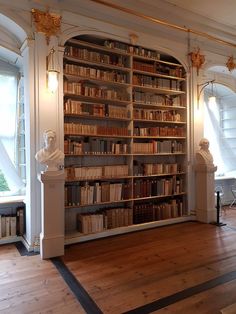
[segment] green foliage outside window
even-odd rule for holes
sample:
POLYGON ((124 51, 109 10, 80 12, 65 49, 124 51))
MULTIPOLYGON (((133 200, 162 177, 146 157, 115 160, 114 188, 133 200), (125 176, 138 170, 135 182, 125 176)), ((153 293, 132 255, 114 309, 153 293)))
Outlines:
POLYGON ((6 180, 1 170, 0 171, 0 191, 9 191, 9 188, 6 180))

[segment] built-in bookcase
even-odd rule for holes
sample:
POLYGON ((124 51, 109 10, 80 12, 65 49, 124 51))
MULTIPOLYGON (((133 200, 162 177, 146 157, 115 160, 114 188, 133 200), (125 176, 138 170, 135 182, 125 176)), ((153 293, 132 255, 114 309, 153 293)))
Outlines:
POLYGON ((64 57, 64 134, 65 170, 66 174, 65 195, 66 244, 157 226, 161 221, 176 222, 187 215, 186 200, 186 159, 187 137, 186 79, 184 68, 174 57, 153 50, 93 36, 82 36, 67 40, 64 57))

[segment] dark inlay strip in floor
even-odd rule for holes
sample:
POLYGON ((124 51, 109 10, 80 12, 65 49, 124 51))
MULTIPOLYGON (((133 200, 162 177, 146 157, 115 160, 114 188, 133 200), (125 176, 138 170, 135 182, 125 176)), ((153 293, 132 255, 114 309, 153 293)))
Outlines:
POLYGON ((51 260, 71 290, 74 294, 77 299, 84 309, 86 313, 93 314, 101 314, 103 313, 87 292, 73 274, 67 267, 60 258, 52 258, 51 260))
POLYGON ((14 243, 21 256, 29 256, 38 255, 39 253, 40 252, 35 252, 33 251, 29 252, 26 248, 23 243, 19 241, 20 242, 16 242, 14 243))
POLYGON ((181 291, 171 295, 158 300, 131 310, 124 313, 122 314, 144 314, 151 313, 158 310, 177 302, 185 299, 199 293, 203 292, 207 290, 236 279, 236 270, 231 272, 223 275, 214 279, 205 282, 195 286, 181 291))

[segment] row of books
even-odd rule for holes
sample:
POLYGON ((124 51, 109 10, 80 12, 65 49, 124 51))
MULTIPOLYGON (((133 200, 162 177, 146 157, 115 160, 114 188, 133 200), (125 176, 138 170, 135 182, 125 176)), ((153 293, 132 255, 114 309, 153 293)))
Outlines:
POLYGON ((88 141, 77 141, 69 139, 64 140, 64 153, 67 154, 93 154, 91 155, 102 154, 106 155, 113 154, 127 154, 128 152, 128 144, 120 141, 109 140, 97 139, 89 138, 88 141))
POLYGON ((72 57, 87 61, 105 64, 117 66, 121 67, 125 67, 127 63, 127 59, 125 56, 114 54, 108 54, 96 51, 91 49, 79 47, 68 45, 65 49, 65 56, 72 57))
POLYGON ((170 201, 158 204, 149 203, 139 204, 134 205, 133 214, 133 223, 136 224, 161 220, 179 217, 183 216, 183 201, 180 199, 172 199, 170 201))
POLYGON ((126 73, 116 70, 111 70, 109 71, 91 67, 87 67, 79 65, 72 64, 66 63, 64 69, 64 74, 74 75, 79 76, 86 77, 90 79, 95 79, 107 81, 111 82, 126 83, 128 82, 128 77, 126 73))
POLYGON ((74 100, 69 98, 69 99, 66 100, 64 104, 64 114, 72 114, 88 116, 95 116, 104 117, 106 116, 106 112, 105 108, 106 108, 105 104, 101 103, 94 103, 82 102, 78 100, 74 100))
POLYGON ((160 95, 153 93, 139 91, 135 90, 133 93, 133 100, 134 102, 141 103, 149 105, 168 106, 179 106, 184 107, 186 103, 185 97, 182 96, 184 95, 172 96, 168 96, 160 95))
POLYGON ((120 227, 132 225, 133 223, 133 210, 130 208, 112 208, 101 211, 97 213, 77 214, 77 225, 78 231, 84 234, 87 234, 101 232, 108 229, 112 229, 120 227))
POLYGON ((175 126, 175 127, 166 126, 162 127, 161 126, 157 127, 145 127, 147 128, 141 127, 135 127, 134 130, 134 136, 171 136, 176 137, 174 136, 180 137, 184 137, 185 135, 185 130, 183 127, 179 127, 175 126))
POLYGON ((106 178, 111 178, 124 177, 128 176, 128 165, 120 164, 122 165, 97 166, 85 167, 69 167, 65 168, 65 175, 66 179, 70 180, 77 179, 87 179, 106 178))
POLYGON ((67 94, 73 94, 75 95, 88 97, 99 98, 110 100, 127 101, 130 99, 128 93, 124 90, 119 89, 109 88, 102 86, 98 86, 94 84, 90 84, 89 82, 85 81, 75 82, 71 82, 67 80, 64 80, 64 93, 67 94))
POLYGON ((178 122, 183 121, 183 118, 182 118, 180 113, 175 110, 162 110, 142 109, 138 109, 138 108, 133 110, 133 118, 136 119, 152 120, 161 121, 159 122, 163 121, 178 122))
POLYGON ((162 78, 149 76, 145 75, 140 75, 137 74, 133 75, 133 84, 136 85, 146 87, 164 89, 171 90, 175 90, 180 91, 182 85, 180 81, 171 79, 162 78))
POLYGON ((69 97, 64 104, 64 114, 71 114, 87 116, 109 117, 114 118, 129 118, 130 114, 129 110, 125 107, 100 103, 93 103, 83 102, 76 100, 70 99, 69 97))
POLYGON ((182 67, 168 66, 157 62, 153 63, 142 62, 135 60, 133 62, 133 67, 136 71, 137 70, 154 73, 157 74, 162 74, 171 76, 176 77, 183 77, 183 71, 182 67))
POLYGON ((157 51, 144 48, 140 46, 135 46, 115 41, 107 40, 104 42, 104 46, 112 49, 116 49, 121 50, 125 52, 139 56, 150 58, 157 60, 161 59, 160 58, 160 54, 157 51))
POLYGON ((158 179, 141 179, 137 179, 134 181, 134 185, 133 190, 134 190, 133 195, 134 198, 138 198, 156 196, 160 196, 178 194, 184 192, 183 189, 183 179, 175 176, 174 174, 173 177, 166 179, 168 178, 158 179))
POLYGON ((95 135, 93 136, 99 135, 103 135, 108 136, 106 135, 115 136, 127 136, 131 135, 128 133, 130 133, 128 129, 123 127, 108 126, 96 125, 92 124, 72 123, 64 123, 64 134, 67 135, 67 134, 72 135, 95 135))
POLYGON ((97 182, 93 184, 89 184, 86 182, 85 184, 65 185, 65 206, 80 206, 85 205, 98 204, 108 202, 120 201, 124 199, 130 199, 130 183, 119 183, 101 182, 97 182))
POLYGON ((176 163, 154 163, 156 164, 150 163, 141 163, 136 160, 134 160, 133 170, 134 176, 156 175, 167 174, 174 174, 180 172, 181 172, 181 165, 176 163))
POLYGON ((143 143, 139 143, 137 142, 133 143, 133 153, 136 154, 150 154, 155 153, 153 154, 160 153, 169 153, 167 154, 174 153, 183 153, 184 151, 184 143, 177 141, 172 141, 168 140, 160 141, 153 140, 148 142, 143 143))
POLYGON ((89 234, 94 233, 101 232, 105 230, 117 228, 125 226, 129 226, 133 224, 137 224, 168 219, 179 217, 183 216, 183 204, 182 200, 176 199, 171 200, 171 201, 158 204, 146 203, 148 204, 135 204, 134 209, 128 208, 116 208, 108 209, 101 211, 93 213, 86 213, 77 215, 77 227, 78 231, 84 234, 89 234))
POLYGON ((183 67, 166 65, 160 63, 156 63, 156 71, 157 73, 171 76, 176 77, 183 78, 184 76, 184 74, 183 67))
MULTIPOLYGON (((129 153, 128 149, 128 145, 125 143, 114 142, 110 140, 89 139, 89 142, 81 141, 77 141, 66 139, 64 142, 64 150, 65 154, 89 154, 93 155, 100 154, 117 154, 117 155, 121 154, 125 154, 129 153)), ((175 141, 158 141, 154 140, 149 142, 141 143, 137 142, 133 143, 133 154, 137 154, 166 153, 170 154, 173 153, 184 153, 184 143, 175 141)))
POLYGON ((0 215, 0 239, 6 237, 13 237, 17 235, 19 236, 24 234, 25 230, 25 225, 24 208, 20 207, 16 209, 16 214, 8 215, 0 215))

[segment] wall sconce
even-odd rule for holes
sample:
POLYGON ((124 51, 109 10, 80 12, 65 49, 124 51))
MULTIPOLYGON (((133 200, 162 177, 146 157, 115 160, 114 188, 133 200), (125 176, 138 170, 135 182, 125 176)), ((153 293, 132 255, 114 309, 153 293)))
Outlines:
POLYGON ((54 48, 53 47, 50 51, 48 56, 47 57, 47 86, 49 91, 53 93, 55 93, 58 87, 58 76, 60 72, 59 72, 58 68, 58 64, 54 48))
POLYGON ((209 96, 208 102, 209 100, 209 105, 217 104, 216 103, 216 98, 213 93, 213 84, 215 81, 216 80, 212 80, 201 84, 197 84, 197 109, 199 109, 199 104, 201 93, 203 92, 204 88, 208 86, 210 84, 212 84, 211 89, 211 96, 209 96))

